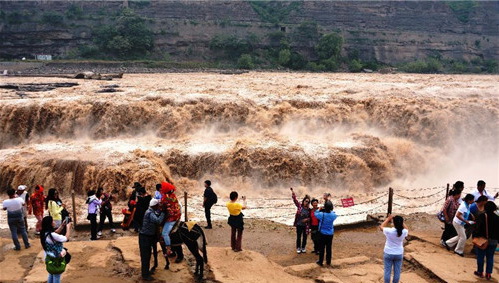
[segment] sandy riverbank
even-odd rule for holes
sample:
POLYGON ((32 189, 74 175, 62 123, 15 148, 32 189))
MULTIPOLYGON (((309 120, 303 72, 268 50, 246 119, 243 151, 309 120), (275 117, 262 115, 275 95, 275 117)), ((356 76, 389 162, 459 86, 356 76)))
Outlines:
MULTIPOLYGON (((292 227, 264 220, 248 220, 244 234, 242 253, 235 253, 228 249, 230 231, 227 224, 221 221, 217 221, 213 230, 207 230, 209 262, 204 282, 282 282, 286 281, 307 282, 382 282, 382 251, 385 237, 374 227, 367 227, 336 231, 333 243, 333 268, 321 268, 315 265, 316 256, 310 253, 297 255, 294 249, 295 233, 292 227)), ((65 282, 88 282, 95 280, 102 282, 139 282, 140 260, 136 235, 132 232, 119 230, 116 234, 105 233, 101 240, 90 242, 86 231, 76 232, 71 242, 66 245, 73 255, 73 261, 63 277, 65 282)), ((466 245, 466 258, 458 257, 440 247, 438 241, 441 233, 440 224, 432 215, 414 214, 407 217, 411 235, 407 243, 402 278, 402 282, 480 282, 472 274, 475 267, 475 258, 470 254, 471 244, 466 245)), ((30 237, 34 247, 18 252, 11 250, 12 244, 8 236, 8 230, 1 229, 0 282, 43 282, 46 278, 44 267, 41 261, 41 250, 38 238, 30 230, 30 237)), ((159 270, 155 276, 158 282, 194 282, 192 257, 187 252, 187 260, 180 264, 173 264, 171 270, 159 270)), ((312 246, 310 241, 307 245, 309 252, 312 246)), ((164 260, 160 258, 160 266, 164 265, 164 260)), ((495 274, 498 270, 499 264, 496 264, 495 274)))

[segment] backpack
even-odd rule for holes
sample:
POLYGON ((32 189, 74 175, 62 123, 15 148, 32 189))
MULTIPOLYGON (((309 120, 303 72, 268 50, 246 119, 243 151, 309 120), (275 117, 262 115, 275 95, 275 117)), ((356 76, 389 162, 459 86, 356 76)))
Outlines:
POLYGON ((51 239, 53 243, 46 243, 46 257, 45 261, 46 267, 47 272, 51 274, 60 274, 64 272, 66 268, 67 263, 65 257, 60 256, 63 247, 62 243, 55 241, 50 233, 47 234, 51 239), (48 255, 48 252, 57 256, 55 257, 48 255))
POLYGON ((216 204, 218 200, 218 198, 216 194, 216 193, 213 192, 212 200, 213 204, 216 204))

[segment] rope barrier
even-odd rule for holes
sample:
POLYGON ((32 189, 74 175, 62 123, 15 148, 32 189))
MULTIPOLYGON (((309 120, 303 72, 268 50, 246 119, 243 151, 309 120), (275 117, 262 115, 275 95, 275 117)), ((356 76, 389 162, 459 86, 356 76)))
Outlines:
POLYGON ((398 206, 401 207, 408 209, 417 208, 428 207, 433 205, 439 202, 441 202, 445 200, 445 198, 440 198, 433 202, 428 204, 417 205, 413 206, 402 205, 395 202, 393 202, 393 204, 398 206))
POLYGON ((445 189, 444 187, 433 187, 431 188, 426 188, 410 189, 405 189, 403 190, 409 192, 416 191, 429 191, 438 189, 442 190, 446 190, 445 189))
MULTIPOLYGON (((253 219, 274 219, 278 218, 282 220, 287 218, 292 219, 296 213, 296 208, 294 203, 290 197, 288 198, 255 198, 250 200, 247 210, 254 211, 255 213, 250 213, 244 218, 253 219), (259 203, 263 201, 266 202, 270 201, 270 204, 261 204, 252 206, 251 202, 259 203), (258 210, 267 210, 265 216, 258 210), (274 203, 276 202, 285 202, 283 203, 274 203)), ((341 208, 336 212, 338 216, 347 217, 365 214, 370 214, 386 212, 386 208, 389 203, 384 199, 389 197, 389 192, 382 192, 377 194, 365 194, 362 196, 366 197, 370 195, 375 197, 364 201, 356 202, 354 206, 347 207, 343 207, 341 203, 340 198, 334 197, 335 208, 341 208), (374 204, 375 206, 368 208, 369 204, 374 204)), ((403 202, 392 201, 392 204, 403 209, 416 209, 434 206, 436 204, 445 200, 445 188, 439 187, 422 189, 409 189, 404 191, 411 195, 411 192, 431 192, 431 194, 419 196, 411 196, 394 193, 392 195, 403 202), (423 200, 432 198, 437 197, 434 201, 412 205, 402 204, 407 200, 423 200)), ((220 217, 228 217, 228 214, 217 213, 212 210, 212 215, 220 217)), ((225 204, 216 204, 212 207, 222 208, 226 208, 225 204)), ((349 196, 344 198, 355 197, 356 196, 349 196)))
POLYGON ((432 197, 439 194, 444 193, 445 195, 445 191, 439 191, 435 193, 434 194, 421 196, 417 197, 410 197, 398 194, 395 194, 394 192, 394 196, 396 196, 406 199, 420 199, 432 197))

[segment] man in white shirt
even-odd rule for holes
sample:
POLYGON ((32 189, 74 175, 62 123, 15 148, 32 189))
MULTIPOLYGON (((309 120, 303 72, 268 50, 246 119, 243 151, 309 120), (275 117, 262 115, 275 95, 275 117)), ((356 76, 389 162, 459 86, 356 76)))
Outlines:
POLYGON ((29 195, 27 191, 27 186, 23 185, 19 185, 16 194, 24 201, 23 208, 24 221, 26 229, 27 231, 28 229, 27 219, 28 215, 28 207, 27 207, 30 202, 29 201, 29 195))
POLYGON ((477 189, 476 191, 472 193, 474 197, 475 202, 481 195, 485 196, 491 201, 495 201, 495 197, 496 199, 499 195, 499 193, 497 193, 493 196, 489 195, 485 189, 485 187, 486 183, 482 180, 479 180, 477 184, 477 189))
POLYGON ((24 201, 16 195, 16 191, 13 189, 8 189, 7 192, 9 199, 3 201, 3 210, 7 210, 7 216, 9 228, 11 232, 12 239, 15 245, 14 250, 20 250, 21 248, 18 238, 18 229, 22 236, 25 247, 29 249, 30 245, 24 222, 24 218, 23 209, 24 201))

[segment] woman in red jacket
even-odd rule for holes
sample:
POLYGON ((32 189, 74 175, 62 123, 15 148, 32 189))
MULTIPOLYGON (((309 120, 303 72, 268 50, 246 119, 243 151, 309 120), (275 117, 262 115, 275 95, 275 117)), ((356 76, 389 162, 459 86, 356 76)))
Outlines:
POLYGON ((176 221, 180 220, 181 216, 181 211, 180 207, 175 191, 176 190, 175 186, 171 184, 166 182, 161 182, 161 194, 162 192, 161 204, 162 208, 166 211, 166 217, 162 232, 162 236, 164 240, 167 250, 167 254, 171 254, 171 246, 170 233, 176 221))
POLYGON ((35 192, 31 195, 30 199, 31 205, 29 208, 30 209, 29 214, 33 213, 37 220, 36 227, 36 234, 39 235, 42 228, 42 222, 44 211, 44 207, 45 197, 43 193, 44 188, 40 185, 36 185, 35 188, 35 192))

